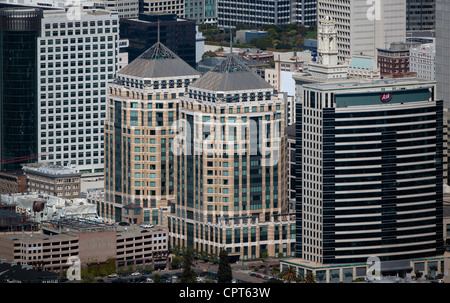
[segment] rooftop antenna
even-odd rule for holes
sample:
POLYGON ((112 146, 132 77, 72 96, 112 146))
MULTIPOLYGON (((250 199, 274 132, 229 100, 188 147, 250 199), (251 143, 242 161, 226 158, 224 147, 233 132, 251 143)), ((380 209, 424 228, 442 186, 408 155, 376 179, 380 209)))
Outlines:
POLYGON ((158 17, 157 35, 157 41, 159 44, 160 40, 160 20, 158 17))
POLYGON ((230 55, 233 55, 233 53, 232 46, 233 48, 232 43, 232 29, 230 26, 230 55))

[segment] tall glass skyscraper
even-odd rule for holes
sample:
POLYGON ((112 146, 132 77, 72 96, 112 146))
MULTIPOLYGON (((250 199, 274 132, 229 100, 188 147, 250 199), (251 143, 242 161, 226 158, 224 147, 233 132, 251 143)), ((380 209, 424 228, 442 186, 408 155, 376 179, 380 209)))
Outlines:
POLYGON ((302 234, 301 241, 297 243, 297 253, 300 258, 323 264, 339 264, 364 263, 371 257, 377 257, 382 261, 403 260, 440 255, 443 251, 442 132, 442 101, 436 99, 434 82, 412 79, 378 80, 367 83, 350 81, 338 83, 308 84, 303 86, 303 102, 301 110, 301 140, 297 150, 301 152, 301 162, 297 164, 301 173, 301 187, 297 193, 297 208, 301 210, 297 219, 297 232, 302 234))
MULTIPOLYGON (((34 155, 38 153, 38 45, 37 41, 41 33, 41 21, 43 14, 41 9, 2 8, 0 12, 0 121, 1 128, 0 133, 0 160, 34 155)), ((1 166, 2 170, 20 169, 20 162, 12 162, 1 166)))

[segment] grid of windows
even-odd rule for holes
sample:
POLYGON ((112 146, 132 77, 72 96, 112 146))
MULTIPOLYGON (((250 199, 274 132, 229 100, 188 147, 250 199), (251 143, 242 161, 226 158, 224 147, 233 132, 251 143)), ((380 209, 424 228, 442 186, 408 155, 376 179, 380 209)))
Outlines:
POLYGON ((45 15, 42 24, 42 35, 38 40, 38 52, 39 112, 39 151, 43 153, 49 153, 48 157, 43 157, 40 161, 59 165, 76 164, 81 171, 87 171, 91 172, 103 170, 103 126, 106 115, 106 104, 107 82, 113 80, 117 69, 118 41, 118 14, 109 12, 95 13, 84 11, 81 15, 79 20, 71 20, 66 13, 49 13, 45 15))

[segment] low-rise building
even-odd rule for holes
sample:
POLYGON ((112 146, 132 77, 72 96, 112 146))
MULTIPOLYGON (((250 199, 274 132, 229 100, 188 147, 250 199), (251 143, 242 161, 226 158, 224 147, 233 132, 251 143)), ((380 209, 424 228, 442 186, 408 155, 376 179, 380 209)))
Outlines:
POLYGON ((27 188, 27 180, 26 176, 23 171, 7 171, 3 172, 0 172, 0 194, 20 193, 25 192, 26 192, 27 188))
POLYGON ((167 235, 167 229, 160 227, 123 226, 81 219, 62 219, 60 220, 50 220, 43 222, 41 232, 12 232, 0 234, 0 257, 8 262, 14 262, 18 264, 24 264, 50 271, 62 271, 69 268, 73 263, 68 262, 70 257, 78 257, 81 267, 93 263, 105 263, 111 259, 116 259, 116 268, 132 266, 135 270, 138 266, 149 266, 153 268, 165 268, 168 264, 169 256, 167 235))
POLYGON ((77 172, 77 170, 71 167, 54 166, 48 165, 34 166, 30 164, 23 167, 23 169, 27 177, 28 191, 48 194, 63 198, 81 198, 81 193, 80 189, 81 185, 81 173, 77 172))
POLYGON ((59 275, 55 273, 47 271, 43 271, 34 269, 30 266, 26 265, 22 265, 15 263, 7 263, 4 259, 0 259, 0 283, 58 283, 58 279, 59 275))
POLYGON ((435 73, 436 75, 436 52, 434 43, 426 43, 428 44, 423 44, 416 48, 410 49, 410 71, 416 73, 418 78, 429 80, 435 80, 436 78, 435 73))

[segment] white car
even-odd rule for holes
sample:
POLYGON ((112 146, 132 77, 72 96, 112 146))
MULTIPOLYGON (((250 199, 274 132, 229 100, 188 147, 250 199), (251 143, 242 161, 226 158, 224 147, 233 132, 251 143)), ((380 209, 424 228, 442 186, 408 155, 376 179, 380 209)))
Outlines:
POLYGON ((154 281, 150 278, 148 278, 147 277, 146 282, 152 283, 154 281))
POLYGON ((110 278, 114 278, 118 276, 116 273, 111 274, 107 276, 110 278))
POLYGON ((130 275, 135 276, 137 276, 141 274, 138 272, 134 272, 130 275))

